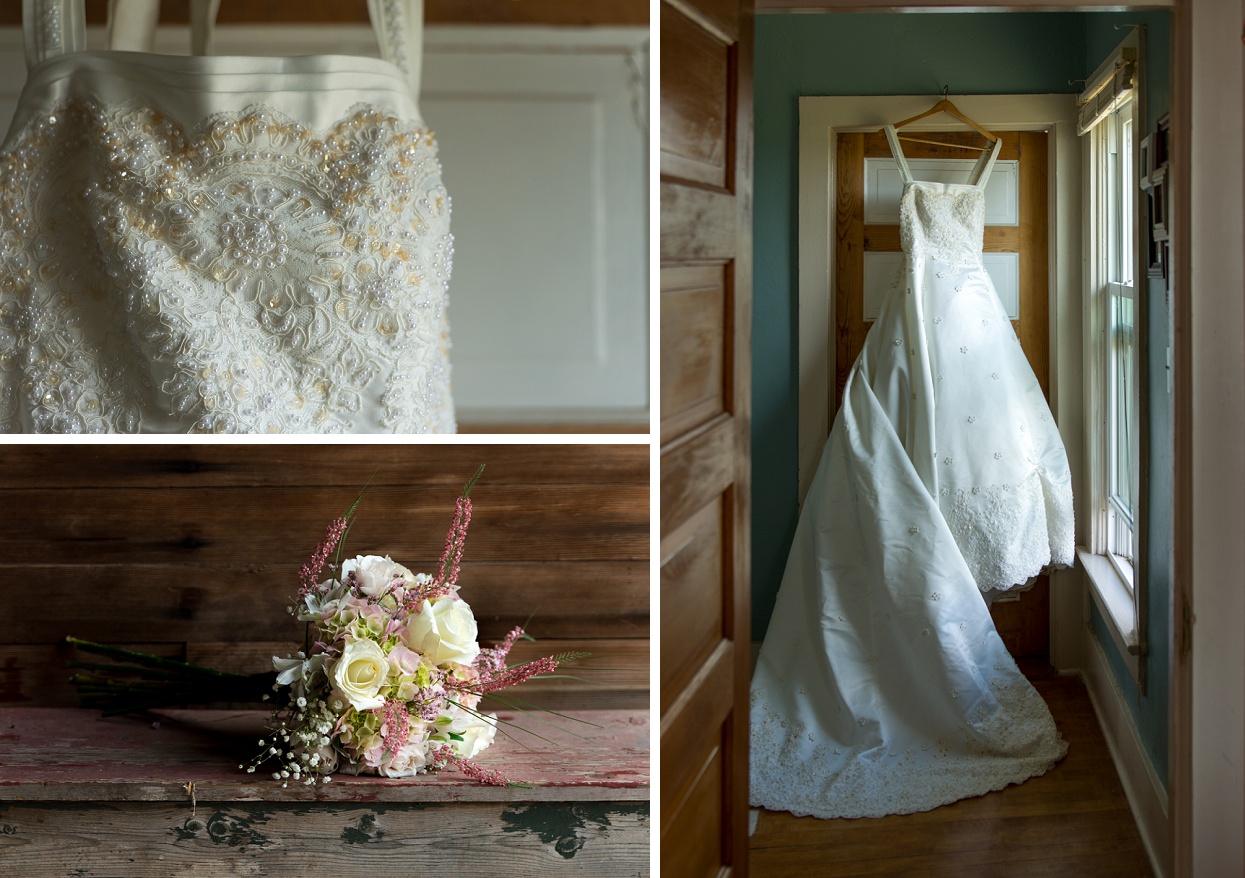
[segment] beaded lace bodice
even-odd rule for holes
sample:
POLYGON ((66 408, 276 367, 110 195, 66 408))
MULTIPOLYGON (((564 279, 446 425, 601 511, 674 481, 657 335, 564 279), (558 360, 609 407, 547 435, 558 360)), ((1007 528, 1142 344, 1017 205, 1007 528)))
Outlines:
POLYGON ((913 182, 906 184, 900 203, 900 223, 901 245, 905 253, 930 256, 963 265, 980 263, 984 230, 985 200, 983 191, 976 186, 913 182))
MULTIPOLYGON (((447 296, 453 248, 434 135, 421 123, 405 73, 387 61, 364 58, 199 58, 74 51, 70 45, 33 65, 12 129, 0 156, 0 422, 7 432, 453 432, 454 418, 449 383, 447 296)), ((61 23, 65 0, 35 0, 34 5, 61 23)), ((402 11, 390 2, 389 22, 402 11)))

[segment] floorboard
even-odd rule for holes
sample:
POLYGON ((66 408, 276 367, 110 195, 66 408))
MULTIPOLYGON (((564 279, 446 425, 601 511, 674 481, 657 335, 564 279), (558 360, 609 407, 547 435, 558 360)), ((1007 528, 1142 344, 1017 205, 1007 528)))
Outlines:
POLYGON ((1069 755, 1045 775, 1003 790, 917 814, 858 820, 799 818, 783 812, 760 811, 750 843, 750 873, 757 878, 816 875, 820 878, 835 878, 920 875, 924 878, 1067 876, 1082 878, 1153 878, 1149 862, 1081 678, 1056 676, 1035 665, 1023 668, 1050 707, 1060 731, 1069 743, 1069 755))

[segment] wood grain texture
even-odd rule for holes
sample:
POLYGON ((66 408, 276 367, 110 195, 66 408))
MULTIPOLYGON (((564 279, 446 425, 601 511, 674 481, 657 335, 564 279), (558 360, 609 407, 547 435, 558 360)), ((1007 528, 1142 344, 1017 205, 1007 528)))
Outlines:
POLYGON ((1048 178, 1047 135, 1043 132, 1020 132, 1009 136, 1020 143, 1020 181, 1019 204, 1021 243, 1019 251, 1020 269, 1020 335, 1021 345, 1048 400, 1050 395, 1049 292, 1048 224, 1047 215, 1048 178))
POLYGON ((200 878, 204 876, 326 875, 371 878, 380 875, 456 874, 484 878, 513 878, 517 875, 591 875, 606 878, 632 878, 649 875, 649 822, 647 802, 573 802, 356 805, 320 805, 201 802, 193 811, 189 804, 124 803, 72 808, 46 803, 0 803, 0 855, 7 878, 44 878, 67 875, 85 878, 200 878))
POLYGON ((1049 575, 1038 576, 1032 588, 1020 594, 1017 601, 995 602, 989 609, 997 631, 1009 653, 1015 657, 1046 658, 1049 654, 1050 634, 1049 575))
POLYGON ((1081 878, 1140 878, 1151 875, 1150 866, 1083 683, 1078 677, 1053 677, 1048 671, 1032 674, 1033 665, 1026 665, 1069 745, 1068 757, 1045 775, 1002 790, 918 814, 856 820, 797 818, 785 813, 762 811, 750 846, 753 874, 762 878, 815 874, 823 878, 850 876, 1023 876, 1077 876, 1081 878))
POLYGON ((236 768, 259 752, 258 740, 264 737, 268 711, 159 710, 141 717, 102 718, 93 710, 49 708, 0 708, 0 733, 6 746, 0 768, 0 801, 96 802, 167 801, 190 804, 184 784, 194 780, 196 800, 215 802, 257 801, 282 802, 642 801, 648 798, 648 716, 646 711, 608 710, 567 712, 567 718, 548 717, 555 725, 545 725, 512 709, 497 712, 506 730, 477 760, 529 788, 484 786, 453 769, 402 779, 334 774, 332 782, 311 787, 295 783, 286 787, 261 770, 251 774, 236 768))
MULTIPOLYGON (((559 0, 425 0, 425 21, 431 24, 512 24, 580 26, 607 25, 643 25, 649 23, 648 4, 643 0, 594 0, 590 3, 573 3, 559 0)), ((217 21, 221 24, 272 22, 321 23, 368 23, 366 0, 301 0, 297 4, 285 0, 222 0, 217 21)), ((166 23, 187 23, 189 0, 161 0, 161 20, 166 23)), ((87 24, 102 25, 107 21, 107 0, 85 0, 87 24)), ((21 26, 21 5, 15 3, 0 4, 0 25, 21 26)))
POLYGON ((752 10, 751 3, 746 7, 737 0, 665 0, 664 6, 672 8, 696 22, 699 27, 712 34, 726 44, 735 43, 741 39, 741 20, 745 14, 750 15, 752 10))
MULTIPOLYGON (((56 564, 27 566, 27 574, 48 582, 74 582, 73 589, 14 590, 8 597, 5 613, 24 620, 23 625, 0 628, 0 644, 56 643, 68 632, 89 640, 105 637, 140 642, 157 630, 171 640, 194 641, 214 632, 230 642, 279 639, 293 624, 285 610, 296 587, 297 565, 285 565, 217 565, 138 564, 125 566, 56 564)), ((648 631, 648 563, 641 561, 616 563, 605 561, 549 564, 538 562, 463 563, 460 595, 472 606, 484 638, 500 638, 515 625, 527 622, 529 633, 539 638, 644 637, 648 631)))
MULTIPOLYGON (((358 491, 319 488, 207 489, 167 488, 156 498, 149 489, 135 487, 95 491, 2 491, 0 497, 25 512, 23 518, 7 517, 0 521, 0 541, 9 557, 55 562, 69 557, 81 564, 224 564, 278 562, 300 564, 318 542, 325 525, 351 504, 358 491)), ((648 550, 648 486, 615 486, 611 489, 568 484, 551 490, 548 486, 480 487, 466 550, 475 560, 561 561, 643 560, 648 550)), ((453 512, 456 490, 385 486, 370 489, 347 541, 347 552, 390 554, 412 568, 432 569, 439 557, 453 512)))
POLYGON ((67 634, 108 643, 144 644, 137 648, 215 666, 236 659, 247 672, 264 670, 275 645, 299 637, 301 629, 285 611, 297 586, 297 572, 331 520, 352 503, 363 485, 371 483, 346 542, 346 553, 387 553, 413 570, 435 570, 460 486, 483 460, 488 468, 473 492, 475 507, 460 578, 461 594, 472 606, 486 642, 524 623, 547 653, 566 643, 604 657, 599 663, 634 669, 585 682, 540 681, 530 693, 559 707, 643 706, 647 697, 649 569, 648 449, 644 446, 372 445, 116 445, 7 446, 0 458, 0 501, 24 515, 0 517, 0 603, 23 624, 0 629, 0 704, 71 704, 62 640, 67 634))
MULTIPOLYGON (((531 680, 512 692, 502 694, 503 698, 515 697, 544 709, 644 709, 648 706, 649 668, 649 645, 647 639, 540 639, 516 644, 511 656, 516 663, 562 652, 590 652, 591 657, 564 666, 561 677, 531 680)), ((65 643, 0 645, 0 706, 74 707, 78 704, 66 662, 75 656, 65 643)), ((94 633, 73 627, 74 636, 110 642, 118 646, 211 667, 226 672, 249 674, 271 671, 273 656, 286 656, 303 645, 293 640, 260 640, 240 642, 170 641, 149 642, 118 639, 105 630, 94 633)), ((291 627, 282 625, 267 633, 271 636, 288 632, 291 627)), ((484 635, 481 641, 489 643, 495 638, 484 635)))
POLYGON ((728 751, 721 747, 713 747, 708 753, 691 786, 677 804, 677 817, 670 824, 668 834, 671 839, 679 839, 663 857, 663 872, 670 875, 687 876, 711 876, 718 874, 722 850, 726 841, 726 829, 729 815, 725 814, 726 796, 723 757, 728 751))
POLYGON ((738 476, 738 463, 735 456, 737 426, 731 418, 725 416, 713 420, 697 430, 663 446, 661 465, 662 474, 661 493, 661 532, 663 540, 691 516, 723 495, 738 476))
POLYGON ((660 187, 661 230, 659 246, 663 265, 687 261, 707 261, 730 262, 734 255, 737 235, 740 231, 734 198, 728 194, 663 180, 660 187))
POLYGON ((864 282, 863 278, 864 230, 864 134, 842 132, 838 137, 836 163, 835 282, 835 411, 841 406, 843 390, 850 370, 863 344, 866 331, 863 316, 864 282))
POLYGON ((678 436, 725 411, 727 402, 726 372, 732 359, 726 345, 731 307, 726 267, 720 264, 668 267, 661 270, 661 437, 665 440, 678 436))
POLYGON ((679 623, 663 627, 660 646, 661 658, 660 704, 662 710, 667 710, 724 636, 724 608, 728 602, 729 580, 724 576, 725 566, 720 548, 723 541, 723 503, 716 502, 707 505, 700 512, 688 519, 667 542, 672 544, 668 551, 663 544, 661 572, 661 601, 679 615, 679 623))
POLYGON ((679 11, 671 10, 661 16, 661 35, 660 72, 662 84, 660 139, 662 174, 722 189, 727 185, 729 144, 726 133, 730 118, 729 110, 728 47, 679 11))
POLYGON ((747 873, 747 659, 749 586, 752 154, 752 0, 663 0, 661 9, 661 91, 662 117, 660 253, 663 297, 662 370, 673 405, 662 410, 661 438, 662 639, 663 649, 662 730, 665 777, 662 790, 662 873, 671 875, 742 876, 747 873))
POLYGON ((329 444, 290 445, 168 444, 161 445, 121 444, 68 446, 55 443, 6 446, 0 456, 0 490, 31 488, 93 488, 141 486, 145 489, 169 487, 341 487, 351 502, 363 486, 445 487, 452 498, 478 466, 487 465, 476 491, 484 492, 501 485, 647 485, 648 455, 635 446, 601 445, 562 445, 554 451, 547 445, 511 444, 329 444))
MULTIPOLYGON (((723 639, 700 667, 696 675, 678 694, 669 708, 663 711, 660 732, 661 779, 663 800, 670 808, 663 822, 666 826, 695 785, 699 770, 713 751, 723 747, 726 727, 736 712, 733 687, 735 648, 731 641, 723 639), (697 717, 697 722, 680 721, 690 716, 697 717)), ((735 751, 727 750, 727 758, 735 751)))

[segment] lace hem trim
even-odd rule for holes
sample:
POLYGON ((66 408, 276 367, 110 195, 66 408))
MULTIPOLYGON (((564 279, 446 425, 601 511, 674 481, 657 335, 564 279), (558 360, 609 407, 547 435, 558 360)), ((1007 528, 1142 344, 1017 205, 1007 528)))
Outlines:
POLYGON ((1046 568, 1071 566, 1074 559, 1074 518, 1071 487, 1067 479, 1052 483, 1044 467, 1036 469, 1019 483, 984 486, 958 490, 946 515, 948 525, 981 591, 1006 590, 1022 585, 1046 568))
POLYGON ((834 741, 816 740, 802 728, 794 731, 760 699, 753 705, 751 721, 750 800, 753 806, 790 812, 798 816, 859 818, 915 813, 1004 788, 1045 773, 1066 755, 1067 749, 1041 696, 1022 678, 1013 684, 991 686, 998 698, 998 708, 985 720, 958 728, 956 740, 942 740, 897 751, 876 738, 876 727, 866 746, 834 746, 834 741))

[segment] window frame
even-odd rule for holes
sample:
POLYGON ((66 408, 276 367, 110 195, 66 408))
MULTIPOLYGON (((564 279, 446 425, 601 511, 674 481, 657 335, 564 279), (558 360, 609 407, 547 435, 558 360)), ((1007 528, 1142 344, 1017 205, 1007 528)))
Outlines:
POLYGON ((1136 64, 1132 85, 1104 102, 1101 91, 1096 101, 1096 117, 1083 137, 1086 201, 1084 233, 1087 258, 1085 280, 1086 446, 1089 498, 1081 507, 1089 513, 1088 546, 1078 548, 1078 556, 1087 575, 1093 596, 1132 675, 1144 692, 1145 603, 1144 550, 1145 507, 1140 477, 1140 451, 1144 448, 1143 359, 1143 287, 1146 275, 1140 264, 1143 196, 1140 186, 1140 134, 1145 116, 1140 30, 1133 30, 1088 80, 1099 84, 1129 62, 1136 64), (1116 489, 1119 430, 1115 356, 1120 339, 1115 330, 1113 312, 1123 298, 1132 302, 1130 399, 1126 401, 1133 416, 1128 442, 1132 463, 1129 503, 1116 489))

